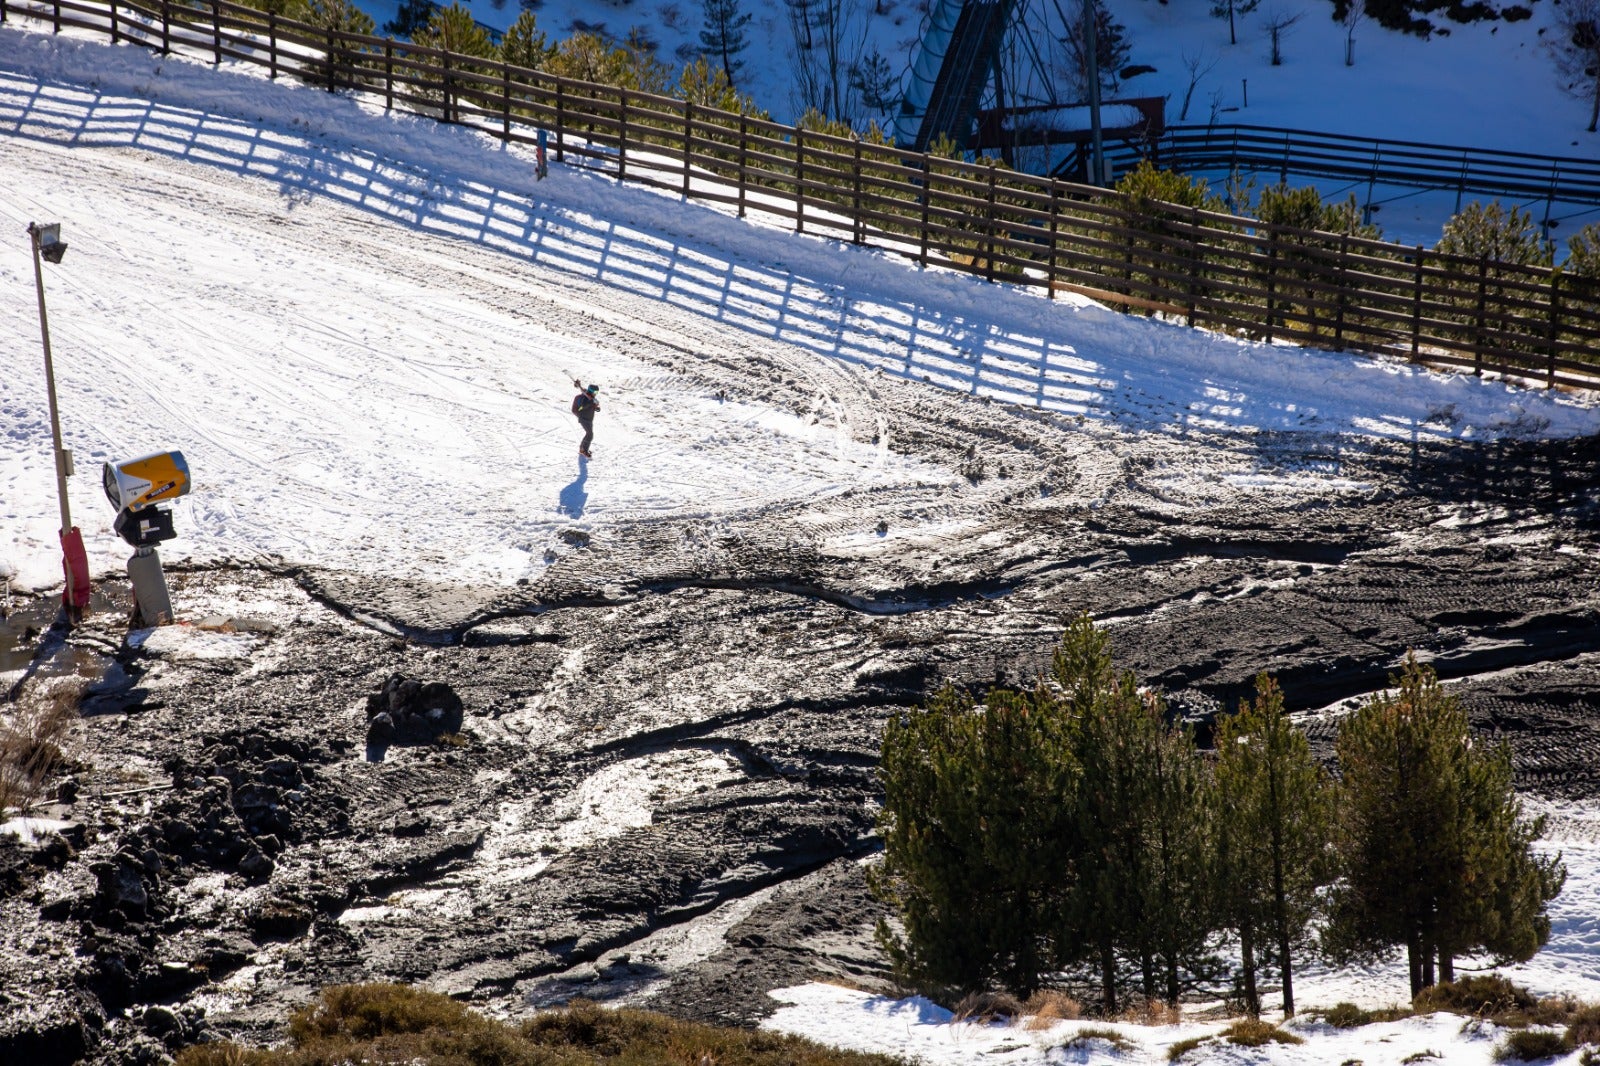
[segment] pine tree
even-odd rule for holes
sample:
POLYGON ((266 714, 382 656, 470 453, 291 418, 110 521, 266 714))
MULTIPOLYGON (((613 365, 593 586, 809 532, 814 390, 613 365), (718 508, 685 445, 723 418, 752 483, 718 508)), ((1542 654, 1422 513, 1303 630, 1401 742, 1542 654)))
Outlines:
POLYGON ((1239 937, 1241 954, 1240 974, 1246 1008, 1253 1017, 1261 1013, 1256 975, 1267 961, 1276 962, 1281 981, 1284 1015, 1294 1014, 1293 957, 1310 943, 1309 927, 1319 913, 1319 890, 1332 880, 1331 847, 1333 795, 1329 780, 1312 755, 1306 738, 1289 723, 1278 684, 1263 673, 1257 677, 1255 701, 1245 701, 1237 713, 1218 724, 1215 775, 1221 883, 1227 923, 1239 937))
POLYGON ((1549 266, 1553 261, 1553 248, 1541 235, 1529 212, 1514 205, 1507 209, 1495 200, 1487 205, 1474 201, 1447 222, 1437 247, 1438 252, 1475 258, 1486 257, 1490 262, 1529 266, 1549 266))
POLYGON ((1326 941, 1345 957, 1379 957, 1397 945, 1406 947, 1413 996, 1452 970, 1455 956, 1481 949, 1503 962, 1530 958, 1548 938, 1547 903, 1559 893, 1566 872, 1559 859, 1534 856, 1531 846, 1543 832, 1542 820, 1525 820, 1511 786, 1509 752, 1474 745, 1459 701, 1443 692, 1433 671, 1409 655, 1393 690, 1372 698, 1341 725, 1336 744, 1343 781, 1340 820, 1341 880, 1337 886, 1326 941))
POLYGON ((923 709, 888 723, 879 771, 886 791, 880 825, 885 861, 868 876, 875 894, 895 905, 904 927, 903 936, 881 921, 877 933, 902 981, 929 992, 976 991, 997 983, 1023 997, 1037 989, 1051 957, 1049 942, 1068 864, 1062 859, 1071 842, 1069 811, 1063 800, 1075 792, 1077 772, 1066 736, 1071 724, 1050 694, 992 690, 982 705, 948 688, 923 709))
POLYGON ((319 28, 365 35, 371 35, 375 28, 374 20, 348 0, 295 0, 291 13, 291 17, 319 28))
POLYGON ((475 21, 469 9, 456 2, 447 7, 439 7, 433 12, 426 25, 412 34, 415 44, 460 54, 484 58, 496 58, 496 50, 486 29, 475 21))
POLYGON ((383 32, 396 37, 411 38, 420 29, 425 28, 438 6, 433 0, 402 0, 397 10, 394 18, 383 24, 383 32))
POLYGON ((538 29, 534 12, 524 9, 516 20, 503 34, 499 50, 502 61, 515 66, 536 70, 543 69, 553 52, 544 33, 538 29))
POLYGON ((734 60, 746 47, 745 27, 753 17, 748 13, 741 13, 738 0, 702 0, 704 27, 699 35, 701 43, 719 61, 730 84, 734 83, 737 71, 742 67, 742 62, 734 60))

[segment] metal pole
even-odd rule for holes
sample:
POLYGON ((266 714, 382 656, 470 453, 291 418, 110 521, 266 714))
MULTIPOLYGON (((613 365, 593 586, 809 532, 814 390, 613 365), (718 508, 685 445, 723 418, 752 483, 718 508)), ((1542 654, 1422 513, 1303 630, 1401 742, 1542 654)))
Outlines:
POLYGON ((1106 179, 1102 138, 1100 89, 1097 50, 1097 20, 1095 16, 1095 0, 1084 0, 1084 22, 1085 44, 1088 71, 1092 141, 1092 151, 1090 183, 1102 187, 1106 185, 1106 179))
POLYGON ((48 402, 56 469, 63 536, 72 529, 66 481, 68 474, 65 452, 62 447, 57 401, 43 284, 38 231, 31 223, 29 229, 32 247, 48 396, 48 402))
MULTIPOLYGON (((39 229, 31 222, 28 228, 32 248, 48 396, 48 404, 54 453, 61 520, 61 535, 64 539, 72 530, 67 484, 67 478, 70 472, 68 455, 62 447, 57 398, 42 276, 39 229)), ((73 602, 73 576, 71 566, 65 566, 66 602, 73 602)))

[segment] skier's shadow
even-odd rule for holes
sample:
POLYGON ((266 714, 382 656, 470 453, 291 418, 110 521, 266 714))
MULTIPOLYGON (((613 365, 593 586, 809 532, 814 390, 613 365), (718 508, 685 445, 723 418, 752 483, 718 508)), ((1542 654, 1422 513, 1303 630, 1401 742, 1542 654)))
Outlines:
POLYGON ((579 457, 579 472, 576 478, 561 490, 559 497, 559 505, 561 510, 570 516, 576 518, 582 516, 587 502, 587 494, 585 486, 587 475, 587 459, 579 457))

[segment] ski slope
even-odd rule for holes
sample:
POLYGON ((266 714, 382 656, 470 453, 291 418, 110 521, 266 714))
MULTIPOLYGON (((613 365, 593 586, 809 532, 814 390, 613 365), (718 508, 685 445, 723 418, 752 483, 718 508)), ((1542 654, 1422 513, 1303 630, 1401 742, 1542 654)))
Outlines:
POLYGON ((169 561, 255 560, 494 586, 536 576, 557 539, 663 514, 757 514, 844 493, 955 484, 956 471, 896 449, 893 430, 873 420, 869 382, 878 374, 1085 418, 1143 434, 1288 432, 1426 439, 1577 435, 1600 430, 1595 398, 1536 392, 1369 359, 1246 342, 1118 314, 1079 299, 1059 301, 776 228, 553 164, 549 181, 535 182, 529 158, 475 133, 381 110, 375 103, 269 81, 260 74, 10 26, 0 29, 0 220, 17 235, 0 254, 0 286, 14 295, 0 325, 0 572, 23 590, 59 583, 58 520, 26 223, 60 220, 69 255, 44 271, 65 443, 77 456, 70 501, 97 572, 120 570, 125 553, 98 485, 100 463, 173 447, 189 458, 196 491, 178 505, 179 538, 162 548, 169 561), (729 392, 714 366, 769 362, 772 376, 810 388, 809 409, 775 403, 748 386, 729 392), (570 377, 602 384, 595 462, 579 464, 570 377))

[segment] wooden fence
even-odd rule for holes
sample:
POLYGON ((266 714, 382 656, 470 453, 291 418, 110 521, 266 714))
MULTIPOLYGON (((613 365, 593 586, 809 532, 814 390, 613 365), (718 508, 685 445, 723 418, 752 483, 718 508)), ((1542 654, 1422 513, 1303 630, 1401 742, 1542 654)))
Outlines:
POLYGON ((509 142, 532 144, 540 127, 552 131, 555 158, 698 199, 784 218, 798 231, 828 235, 997 280, 1085 294, 1116 306, 1260 339, 1397 355, 1419 362, 1585 389, 1600 383, 1600 279, 1285 226, 1122 196, 1116 192, 819 133, 657 95, 571 79, 388 39, 316 27, 220 0, 107 2, 100 0, 0 0, 0 20, 18 15, 167 51, 249 63, 334 91, 356 90, 381 96, 386 106, 473 127, 509 142))
POLYGON ((1600 160, 1552 157, 1244 125, 1171 126, 1152 142, 1136 147, 1111 146, 1106 154, 1118 173, 1132 168, 1140 158, 1150 158, 1156 165, 1182 172, 1229 173, 1233 171, 1275 173, 1280 183, 1291 175, 1332 179, 1369 186, 1389 186, 1454 191, 1459 199, 1467 193, 1552 203, 1600 205, 1600 160))

